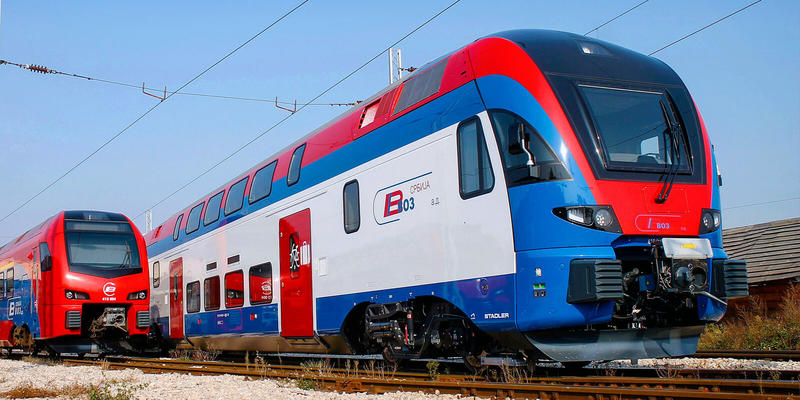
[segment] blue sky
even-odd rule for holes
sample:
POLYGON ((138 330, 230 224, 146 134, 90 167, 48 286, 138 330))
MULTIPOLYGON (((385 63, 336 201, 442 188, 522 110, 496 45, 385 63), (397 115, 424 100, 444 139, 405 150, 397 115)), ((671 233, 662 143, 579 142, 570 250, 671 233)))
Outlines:
MULTIPOLYGON (((724 224, 729 227, 800 216, 800 199, 739 208, 749 204, 800 197, 800 50, 800 1, 766 0, 656 55, 681 75, 705 119, 724 178, 722 193, 724 224)), ((175 89, 297 4, 300 0, 219 2, 201 1, 73 2, 4 0, 0 17, 0 59, 117 81, 175 89)), ((287 115, 269 103, 173 96, 115 141, 0 225, 0 244, 62 209, 97 209, 119 211, 134 217, 287 115)), ((187 91, 246 97, 304 101, 313 97, 450 3, 446 0, 383 2, 313 0, 183 90, 187 91)), ((0 67, 0 219, 158 102, 134 89, 54 75, 40 75, 6 65, 0 67)), ((540 28, 584 33, 641 1, 512 1, 484 2, 464 0, 401 44, 405 65, 419 65, 488 34, 509 29, 540 28)), ((646 54, 751 2, 747 1, 651 1, 590 35, 646 54)), ((155 224, 345 110, 341 107, 310 106, 153 210, 155 224)), ((366 98, 388 84, 387 57, 383 56, 319 100, 338 103, 366 98)), ((134 221, 143 228, 143 216, 134 221)))

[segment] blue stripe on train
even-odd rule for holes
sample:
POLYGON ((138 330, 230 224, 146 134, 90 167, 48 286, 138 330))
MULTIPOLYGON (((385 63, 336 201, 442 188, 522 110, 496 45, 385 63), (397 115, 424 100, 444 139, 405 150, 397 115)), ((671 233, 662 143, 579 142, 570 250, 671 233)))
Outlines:
POLYGON ((184 329, 187 337, 216 335, 217 334, 278 334, 278 311, 277 304, 268 304, 242 308, 238 308, 207 312, 188 314, 184 316, 184 329))
POLYGON ((242 209, 207 226, 201 226, 198 230, 188 235, 182 230, 177 242, 168 237, 147 247, 149 257, 154 257, 183 243, 210 232, 235 220, 322 182, 330 178, 411 143, 442 129, 483 111, 483 105, 473 81, 436 99, 414 111, 383 126, 339 149, 302 168, 298 183, 288 188, 286 184, 286 179, 282 179, 274 182, 270 196, 251 205, 246 200, 242 209))
POLYGON ((400 302, 419 297, 432 296, 446 299, 464 312, 477 326, 486 331, 509 331, 515 329, 514 292, 514 274, 510 274, 463 280, 365 292, 316 298, 317 329, 319 334, 338 334, 342 324, 349 311, 359 303, 383 303, 400 302))

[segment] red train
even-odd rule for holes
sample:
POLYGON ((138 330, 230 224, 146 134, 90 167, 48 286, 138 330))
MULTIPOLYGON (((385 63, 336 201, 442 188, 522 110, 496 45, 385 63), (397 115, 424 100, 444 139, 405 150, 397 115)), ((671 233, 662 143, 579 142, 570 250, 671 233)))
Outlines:
POLYGON ((44 349, 57 353, 70 352, 81 354, 113 351, 138 350, 146 340, 149 329, 149 298, 146 248, 142 235, 128 218, 121 214, 96 211, 63 211, 39 224, 0 248, 0 348, 19 348, 34 352, 44 349))

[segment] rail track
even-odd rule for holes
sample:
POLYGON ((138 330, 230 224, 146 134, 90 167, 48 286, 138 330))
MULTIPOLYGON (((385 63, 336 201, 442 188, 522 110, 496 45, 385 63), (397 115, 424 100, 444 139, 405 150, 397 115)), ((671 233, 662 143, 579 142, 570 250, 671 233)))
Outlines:
POLYGON ((200 375, 218 375, 225 374, 245 376, 254 379, 268 378, 304 380, 321 390, 376 393, 403 391, 455 394, 488 398, 586 399, 600 400, 609 399, 800 399, 800 380, 774 380, 768 375, 762 379, 689 378, 674 370, 675 376, 650 377, 630 376, 580 376, 530 377, 509 375, 505 377, 508 382, 490 382, 483 378, 464 375, 439 375, 423 373, 390 371, 383 369, 350 369, 336 368, 320 363, 309 366, 254 364, 209 361, 203 362, 168 359, 110 358, 105 360, 75 359, 63 359, 64 363, 71 365, 99 365, 111 369, 136 368, 149 373, 184 373, 200 375))

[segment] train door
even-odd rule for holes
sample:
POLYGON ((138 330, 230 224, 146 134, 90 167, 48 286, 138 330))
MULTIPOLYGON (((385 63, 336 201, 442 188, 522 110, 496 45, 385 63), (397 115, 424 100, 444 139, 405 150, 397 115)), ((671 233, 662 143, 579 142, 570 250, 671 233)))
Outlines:
POLYGON ((306 209, 283 218, 279 222, 280 281, 281 323, 282 330, 281 335, 285 337, 313 337, 313 313, 311 256, 310 217, 310 209, 306 209))
POLYGON ((40 257, 38 248, 34 247, 32 251, 33 260, 32 267, 30 276, 31 278, 31 293, 30 300, 31 302, 30 307, 31 313, 36 312, 38 307, 39 292, 39 288, 40 282, 39 283, 40 269, 40 257))
POLYGON ((183 338, 183 295, 182 262, 182 258, 178 258, 169 262, 169 272, 170 313, 169 328, 169 337, 176 339, 183 338))

